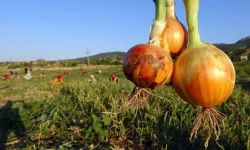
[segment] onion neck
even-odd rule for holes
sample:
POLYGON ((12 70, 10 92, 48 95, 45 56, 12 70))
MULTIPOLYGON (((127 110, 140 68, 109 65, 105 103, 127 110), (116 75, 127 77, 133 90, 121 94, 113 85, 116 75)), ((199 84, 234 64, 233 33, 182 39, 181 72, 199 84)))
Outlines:
POLYGON ((202 47, 207 45, 200 40, 200 36, 198 28, 198 16, 199 4, 199 0, 183 0, 185 6, 186 14, 186 18, 188 26, 189 42, 189 47, 202 47))
POLYGON ((155 20, 161 23, 165 23, 166 8, 165 5, 166 0, 155 0, 155 5, 156 9, 155 14, 155 20))
POLYGON ((165 5, 166 9, 166 20, 167 22, 167 18, 175 18, 176 20, 174 5, 175 5, 175 1, 173 0, 166 0, 166 5, 165 3, 166 7, 165 5))
POLYGON ((160 46, 161 36, 162 33, 165 27, 166 21, 165 23, 166 9, 165 4, 166 0, 154 0, 155 6, 156 7, 155 14, 155 19, 153 20, 153 24, 150 30, 150 32, 149 43, 152 44, 159 46, 160 46))

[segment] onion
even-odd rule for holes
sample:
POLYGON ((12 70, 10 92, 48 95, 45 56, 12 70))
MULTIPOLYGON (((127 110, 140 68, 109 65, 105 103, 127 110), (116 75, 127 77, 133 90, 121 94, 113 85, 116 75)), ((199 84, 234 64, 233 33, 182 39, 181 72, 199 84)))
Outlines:
POLYGON ((147 104, 147 100, 149 95, 149 91, 152 90, 169 82, 172 75, 173 69, 173 62, 171 56, 165 52, 162 47, 151 44, 138 44, 129 49, 127 53, 124 58, 123 65, 123 70, 124 74, 128 80, 132 81, 136 86, 129 95, 127 101, 123 107, 125 108, 129 107, 137 109, 147 104))
POLYGON ((161 47, 150 44, 139 44, 135 46, 134 46, 130 49, 129 50, 124 58, 123 65, 123 71, 128 80, 132 81, 136 86, 143 88, 148 88, 153 89, 162 85, 166 84, 170 79, 172 74, 173 68, 173 64, 172 59, 169 54, 165 53, 163 49, 161 47))
POLYGON ((160 37, 165 26, 165 17, 166 13, 165 0, 155 0, 156 11, 155 15, 155 19, 150 32, 150 38, 148 44, 138 44, 129 49, 124 58, 123 65, 123 71, 127 79, 133 82, 135 86, 131 93, 130 93, 126 102, 123 106, 125 108, 129 106, 136 109, 147 104, 147 100, 151 90, 152 90, 169 82, 172 75, 173 69, 173 62, 170 54, 160 47, 160 37))
POLYGON ((176 18, 175 13, 174 7, 175 3, 174 0, 167 0, 166 3, 166 24, 161 36, 162 40, 161 41, 161 47, 162 47, 168 51, 169 50, 170 50, 170 54, 174 56, 174 55, 178 55, 186 48, 188 41, 187 31, 184 25, 176 18))
POLYGON ((201 123, 208 123, 209 129, 208 133, 209 135, 204 146, 207 147, 212 131, 216 135, 216 139, 218 139, 220 132, 219 123, 224 123, 226 116, 217 111, 214 107, 224 102, 230 96, 233 91, 235 83, 235 70, 233 65, 231 61, 227 55, 222 51, 216 47, 211 44, 207 43, 201 41, 198 29, 198 18, 199 0, 184 0, 185 8, 186 10, 189 35, 189 44, 187 48, 183 51, 177 59, 174 66, 174 70, 173 74, 172 79, 173 86, 180 97, 185 101, 190 104, 200 106, 202 107, 202 111, 200 113, 196 118, 194 122, 194 126, 191 133, 190 138, 191 140, 193 135, 197 136, 196 135, 201 123))

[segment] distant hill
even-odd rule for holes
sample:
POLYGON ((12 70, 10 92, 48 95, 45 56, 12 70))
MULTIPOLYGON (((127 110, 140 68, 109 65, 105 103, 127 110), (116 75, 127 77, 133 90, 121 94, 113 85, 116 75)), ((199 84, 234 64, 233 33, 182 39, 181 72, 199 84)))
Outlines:
MULTIPOLYGON (((94 55, 88 57, 91 59, 95 59, 108 57, 112 58, 113 57, 124 57, 126 53, 127 52, 116 51, 114 52, 109 52, 101 53, 94 55)), ((74 59, 75 60, 79 60, 86 59, 86 57, 82 57, 74 59)))
POLYGON ((216 46, 220 49, 224 51, 232 60, 239 60, 240 56, 244 54, 245 55, 249 55, 250 53, 250 36, 246 36, 248 37, 243 38, 236 42, 231 44, 225 44, 221 43, 217 44, 213 44, 216 46))
POLYGON ((249 48, 250 48, 250 36, 243 38, 236 42, 231 44, 225 44, 221 43, 217 44, 213 44, 215 45, 224 51, 230 51, 239 50, 243 50, 249 48))
POLYGON ((250 46, 250 36, 248 36, 236 42, 235 45, 240 46, 238 47, 249 48, 250 46))

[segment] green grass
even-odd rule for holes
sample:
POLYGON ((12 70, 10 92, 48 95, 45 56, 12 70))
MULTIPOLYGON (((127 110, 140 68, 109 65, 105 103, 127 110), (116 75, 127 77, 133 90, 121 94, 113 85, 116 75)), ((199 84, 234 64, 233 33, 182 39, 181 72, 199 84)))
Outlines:
MULTIPOLYGON (((6 148, 46 149, 50 148, 59 149, 68 149, 77 148, 90 149, 96 146, 96 149, 102 149, 121 148, 128 147, 132 149, 204 149, 204 138, 208 133, 204 130, 200 130, 197 138, 189 142, 189 135, 192 128, 194 119, 200 109, 185 103, 179 98, 172 87, 166 86, 154 90, 153 93, 166 99, 162 99, 154 96, 150 96, 148 105, 136 112, 128 109, 124 110, 120 110, 120 106, 125 102, 124 98, 132 89, 134 85, 125 78, 120 68, 118 67, 104 70, 102 74, 97 74, 97 70, 87 70, 89 75, 85 76, 80 74, 82 70, 72 70, 72 76, 64 76, 64 85, 60 88, 50 88, 47 82, 63 70, 51 71, 45 71, 46 79, 36 79, 41 72, 33 71, 33 81, 27 81, 23 78, 24 74, 20 75, 21 79, 16 81, 0 81, 0 105, 8 101, 14 105, 4 109, 0 108, 0 143, 9 143, 6 148), (112 71, 116 72, 119 79, 119 84, 110 83, 108 79, 112 71), (90 74, 93 74, 97 78, 97 83, 91 84, 87 82, 90 74)), ((226 126, 225 129, 221 128, 222 132, 218 141, 216 142, 213 135, 210 141, 208 149, 250 149, 250 100, 249 89, 242 87, 241 83, 237 83, 234 92, 226 102, 216 108, 227 116, 226 126)), ((243 80, 249 82, 247 75, 250 75, 249 70, 249 63, 235 63, 238 80, 243 80)), ((1 70, 0 73, 2 74, 8 70, 1 70)))

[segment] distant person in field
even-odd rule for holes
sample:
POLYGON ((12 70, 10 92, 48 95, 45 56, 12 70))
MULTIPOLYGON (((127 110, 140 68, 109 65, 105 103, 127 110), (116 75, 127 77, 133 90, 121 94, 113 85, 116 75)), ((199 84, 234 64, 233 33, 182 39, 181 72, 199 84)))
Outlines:
POLYGON ((53 86, 59 86, 63 84, 63 82, 62 75, 58 74, 60 75, 57 75, 57 78, 53 80, 50 80, 50 84, 53 86))
POLYGON ((115 74, 114 72, 110 75, 112 76, 108 79, 112 82, 114 82, 118 83, 118 79, 115 74))
POLYGON ((90 75, 90 78, 88 80, 89 83, 95 83, 96 81, 95 77, 92 75, 90 75))
POLYGON ((17 71, 15 71, 11 78, 15 80, 18 80, 19 78, 19 72, 17 71))
POLYGON ((85 71, 81 73, 83 74, 81 75, 87 75, 87 72, 85 71))
POLYGON ((27 80, 31 80, 32 78, 32 76, 31 71, 27 71, 29 72, 23 77, 27 80))
POLYGON ((69 70, 67 71, 66 71, 62 74, 67 75, 71 75, 71 71, 69 70))
POLYGON ((15 74, 14 73, 11 69, 9 73, 11 77, 15 74))
POLYGON ((102 72, 102 70, 98 70, 98 73, 101 74, 102 72))
POLYGON ((27 66, 26 68, 25 66, 24 73, 27 74, 29 70, 27 66))
POLYGON ((9 75, 7 73, 2 76, 2 80, 6 80, 5 81, 8 79, 9 75))
POLYGON ((41 72, 40 77, 39 75, 38 79, 42 79, 46 77, 45 76, 44 72, 41 72))

